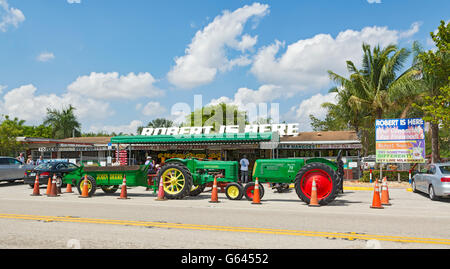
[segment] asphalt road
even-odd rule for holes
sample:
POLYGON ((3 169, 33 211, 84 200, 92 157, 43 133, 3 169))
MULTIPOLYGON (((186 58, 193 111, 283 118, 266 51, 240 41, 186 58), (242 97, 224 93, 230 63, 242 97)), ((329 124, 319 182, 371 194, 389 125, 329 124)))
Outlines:
MULTIPOLYGON (((331 205, 311 208, 299 200, 294 190, 283 193, 277 193, 266 187, 261 205, 253 205, 248 200, 235 201, 227 200, 224 193, 219 193, 220 204, 209 203, 211 192, 207 190, 199 196, 181 200, 155 201, 156 195, 142 187, 128 188, 128 200, 119 200, 120 192, 106 195, 99 189, 93 198, 81 199, 75 188, 73 194, 63 193, 60 197, 30 196, 32 190, 29 186, 18 183, 0 183, 0 248, 25 249, 63 249, 70 248, 93 249, 164 249, 168 248, 185 249, 361 249, 372 248, 395 249, 450 249, 450 200, 432 201, 423 195, 410 192, 403 188, 389 190, 392 205, 381 209, 371 209, 373 191, 347 189, 331 205)), ((45 185, 41 190, 41 194, 45 193, 45 185)))

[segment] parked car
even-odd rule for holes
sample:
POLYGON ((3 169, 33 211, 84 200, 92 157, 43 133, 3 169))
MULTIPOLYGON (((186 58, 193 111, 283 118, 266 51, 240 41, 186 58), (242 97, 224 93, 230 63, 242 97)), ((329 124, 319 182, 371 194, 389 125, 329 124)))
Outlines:
POLYGON ((61 186, 62 177, 66 174, 78 169, 78 166, 72 163, 67 162, 63 161, 58 161, 54 162, 50 161, 39 165, 31 169, 27 170, 25 175, 24 182, 26 184, 28 184, 33 187, 35 180, 37 174, 39 177, 39 185, 47 185, 48 183, 49 177, 53 177, 55 174, 57 178, 57 185, 61 186))
POLYGON ((450 162, 445 163, 441 163, 429 164, 412 178, 412 186, 413 192, 423 192, 428 194, 431 200, 436 200, 440 197, 450 196, 450 162))
POLYGON ((20 161, 14 158, 10 157, 0 157, 0 181, 5 181, 14 182, 14 181, 23 179, 26 170, 29 169, 33 168, 33 166, 24 164, 20 161))

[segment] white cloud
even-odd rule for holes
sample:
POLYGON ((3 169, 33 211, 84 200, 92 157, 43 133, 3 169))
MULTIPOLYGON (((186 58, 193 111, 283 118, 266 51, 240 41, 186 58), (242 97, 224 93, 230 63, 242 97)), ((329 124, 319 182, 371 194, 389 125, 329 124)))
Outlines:
POLYGON ((40 54, 39 54, 37 58, 38 61, 42 62, 46 62, 51 60, 55 58, 54 54, 50 52, 44 52, 40 54))
POLYGON ((367 0, 367 2, 371 4, 375 3, 378 4, 382 3, 381 0, 367 0))
POLYGON ((29 123, 34 124, 41 124, 46 115, 47 108, 56 109, 60 110, 70 105, 70 104, 77 109, 73 112, 80 120, 87 119, 103 119, 112 115, 113 113, 108 103, 89 98, 85 98, 80 96, 69 93, 62 94, 61 96, 54 94, 47 94, 37 95, 37 89, 33 84, 28 84, 11 90, 6 93, 0 101, 0 113, 25 120, 29 123))
POLYGON ((119 134, 117 133, 131 134, 136 135, 137 133, 137 128, 144 125, 145 124, 141 121, 137 120, 132 120, 129 124, 125 125, 112 125, 98 126, 100 125, 91 126, 88 131, 89 132, 100 133, 98 132, 114 133, 112 132, 119 134))
POLYGON ((409 30, 402 32, 395 30, 391 30, 386 27, 365 27, 361 31, 349 30, 341 32, 334 38, 328 34, 318 34, 311 38, 300 40, 287 46, 286 50, 278 58, 281 49, 286 47, 285 43, 277 40, 272 44, 264 47, 260 49, 254 59, 251 71, 258 79, 262 83, 266 84, 283 85, 288 91, 303 91, 309 89, 316 89, 328 86, 330 82, 327 71, 330 70, 343 75, 347 74, 346 65, 347 60, 353 61, 356 65, 360 64, 362 53, 361 47, 363 42, 370 44, 372 46, 379 45, 383 47, 392 44, 396 44, 400 39, 410 37, 419 30, 420 23, 414 23, 409 30))
POLYGON ((80 4, 81 2, 81 0, 68 0, 66 1, 70 4, 80 4))
POLYGON ((211 100, 207 106, 223 103, 237 106, 240 111, 245 111, 250 122, 253 122, 261 118, 266 119, 269 117, 276 122, 278 122, 280 118, 279 111, 279 104, 271 102, 277 99, 286 96, 281 87, 274 85, 264 85, 255 90, 247 88, 239 88, 232 98, 224 96, 211 100))
POLYGON ((5 32, 6 32, 9 26, 13 26, 17 28, 19 24, 23 22, 25 19, 25 17, 21 10, 9 6, 8 2, 5 0, 0 0, 0 31, 5 32))
POLYGON ((150 73, 141 73, 137 74, 131 73, 125 76, 119 76, 118 72, 104 73, 98 73, 92 72, 90 75, 78 77, 73 83, 68 86, 69 93, 75 94, 79 94, 90 97, 102 99, 136 99, 144 97, 159 97, 164 95, 164 92, 153 85, 156 81, 150 73))
POLYGON ((228 70, 236 65, 240 66, 250 64, 250 61, 243 55, 231 60, 226 56, 226 48, 231 48, 242 53, 254 47, 257 41, 257 36, 253 37, 247 34, 242 35, 246 23, 250 18, 266 16, 269 6, 255 3, 250 6, 247 5, 232 12, 224 11, 222 15, 217 16, 214 20, 200 31, 197 32, 191 43, 186 50, 186 54, 175 59, 176 64, 168 74, 168 80, 173 84, 181 88, 191 88, 209 83, 213 81, 218 71, 223 71, 228 70))
POLYGON ((399 36, 400 39, 407 38, 411 37, 419 31, 421 24, 421 22, 414 22, 409 30, 400 33, 399 36))
POLYGON ((297 106, 292 107, 288 113, 284 117, 286 120, 294 122, 299 123, 301 131, 311 131, 312 129, 310 123, 311 123, 309 115, 312 115, 318 119, 323 120, 326 116, 327 110, 321 106, 324 102, 336 103, 336 93, 330 93, 325 95, 317 94, 309 98, 304 100, 297 106))
MULTIPOLYGON (((149 102, 142 108, 142 114, 146 116, 156 116, 165 114, 167 111, 167 109, 158 102, 151 102, 153 101, 149 102)), ((139 108, 140 110, 140 105, 139 108)))
POLYGON ((216 99, 212 99, 209 105, 216 105, 222 103, 237 105, 240 109, 245 109, 246 105, 250 103, 258 104, 270 102, 283 96, 284 94, 281 87, 273 85, 263 85, 257 90, 253 90, 248 88, 242 87, 244 88, 239 88, 235 94, 233 99, 223 96, 216 99))

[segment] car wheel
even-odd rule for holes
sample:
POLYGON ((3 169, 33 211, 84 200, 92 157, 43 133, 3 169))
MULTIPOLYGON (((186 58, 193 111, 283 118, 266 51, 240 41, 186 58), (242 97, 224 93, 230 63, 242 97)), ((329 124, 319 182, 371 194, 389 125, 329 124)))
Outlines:
POLYGON ((433 185, 430 185, 429 190, 429 196, 430 200, 435 201, 437 200, 437 196, 435 194, 433 185))
POLYGON ((413 180, 411 184, 412 184, 412 191, 413 193, 417 193, 418 192, 415 181, 413 180))

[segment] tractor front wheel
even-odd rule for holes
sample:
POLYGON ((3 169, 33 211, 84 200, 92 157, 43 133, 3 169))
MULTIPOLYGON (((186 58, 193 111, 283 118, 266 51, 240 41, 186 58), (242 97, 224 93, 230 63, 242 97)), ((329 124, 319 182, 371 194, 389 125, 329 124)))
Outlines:
POLYGON ((103 193, 111 194, 116 192, 119 188, 119 186, 117 185, 112 185, 108 186, 101 186, 101 189, 105 192, 103 193))
POLYGON ((202 184, 200 185, 193 185, 190 191, 189 196, 197 196, 201 194, 204 190, 206 188, 206 184, 202 184))
POLYGON ((297 194, 301 200, 308 204, 310 203, 312 186, 313 180, 315 180, 317 191, 317 198, 320 205, 325 205, 333 201, 336 197, 338 193, 338 182, 337 173, 329 166, 323 163, 314 162, 306 165, 299 171, 296 177, 295 182, 295 189, 297 194))
POLYGON ((228 199, 233 200, 241 200, 244 194, 244 190, 241 184, 239 184, 234 182, 227 184, 227 185, 225 189, 225 193, 228 199))
MULTIPOLYGON (((253 182, 249 182, 251 183, 247 183, 244 188, 244 194, 247 200, 252 201, 254 196, 255 183, 253 182)), ((259 183, 259 188, 260 198, 261 200, 264 195, 264 189, 263 185, 259 183)))

